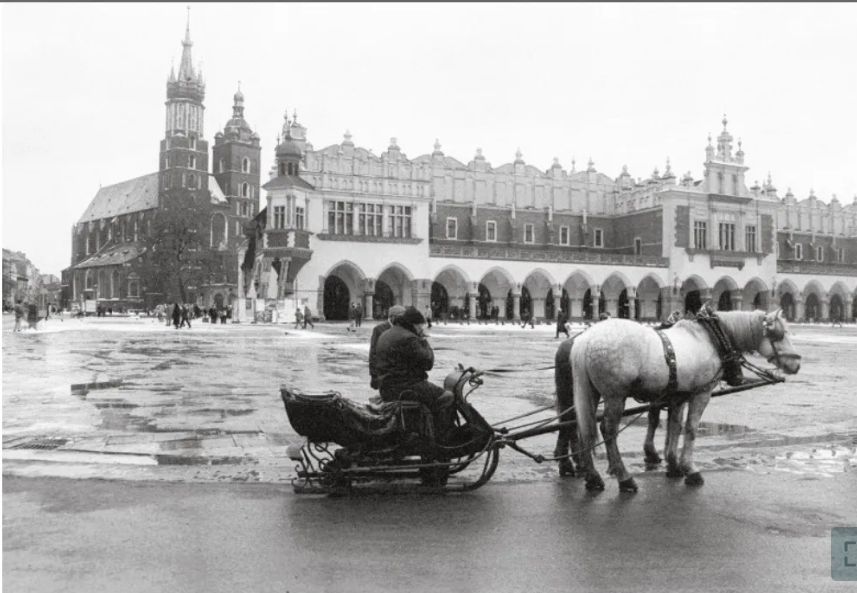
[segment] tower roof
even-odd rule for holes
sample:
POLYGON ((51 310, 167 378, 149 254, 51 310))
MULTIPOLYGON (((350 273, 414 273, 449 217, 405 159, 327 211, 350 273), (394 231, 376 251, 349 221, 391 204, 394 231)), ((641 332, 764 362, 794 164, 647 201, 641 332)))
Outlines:
POLYGON ((193 68, 191 48, 193 44, 190 37, 189 20, 189 6, 185 35, 182 41, 182 54, 178 74, 174 76, 172 68, 167 86, 167 98, 188 98, 202 103, 205 87, 201 70, 193 68))

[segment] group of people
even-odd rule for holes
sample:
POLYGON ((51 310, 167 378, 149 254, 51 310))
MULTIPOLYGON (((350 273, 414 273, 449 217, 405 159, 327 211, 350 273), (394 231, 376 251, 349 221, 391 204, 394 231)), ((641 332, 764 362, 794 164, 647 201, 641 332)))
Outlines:
MULTIPOLYGON (((206 310, 201 309, 197 304, 180 304, 175 302, 172 307, 171 313, 167 316, 166 321, 167 326, 173 325, 177 330, 184 327, 191 328, 191 320, 202 318, 204 321, 216 324, 219 320, 221 324, 226 324, 231 317, 231 309, 227 307, 218 308, 213 306, 206 310)), ((164 309, 158 309, 158 318, 161 319, 164 313, 164 309)))
POLYGON ((302 311, 298 305, 295 311, 295 330, 302 326, 305 330, 309 324, 314 330, 314 324, 312 320, 312 312, 308 305, 305 305, 302 311))
POLYGON ((28 301, 26 302, 18 300, 13 308, 14 310, 15 319, 14 332, 20 332, 24 330, 22 324, 25 317, 27 321, 29 329, 37 329, 37 325, 39 320, 38 309, 36 304, 28 301))

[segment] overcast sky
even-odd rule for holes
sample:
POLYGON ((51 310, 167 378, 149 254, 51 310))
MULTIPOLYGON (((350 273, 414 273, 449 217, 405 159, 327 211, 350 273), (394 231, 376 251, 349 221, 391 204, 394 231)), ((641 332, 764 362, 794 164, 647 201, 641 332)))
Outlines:
MULTIPOLYGON (((760 4, 203 4, 193 3, 189 11, 194 63, 201 63, 206 81, 205 137, 210 141, 231 115, 232 96, 240 79, 248 120, 262 138, 263 162, 271 161, 284 110, 295 110, 316 149, 340 142, 347 128, 356 144, 381 154, 394 136, 409 159, 430 152, 437 137, 445 153, 467 163, 479 146, 493 167, 512 161, 519 146, 526 162, 547 170, 556 156, 567 170, 575 157, 580 170, 591 156, 597 169, 615 178, 626 164, 633 177, 646 177, 670 157, 674 172, 701 178, 707 134, 718 135, 725 112, 732 135, 743 140, 749 181, 763 181, 769 171, 782 196, 789 186, 800 200, 812 189, 825 202, 835 195, 847 205, 857 192, 857 4, 764 3, 760 4)), ((2 9, 2 246, 24 251, 43 273, 58 273, 70 264, 70 230, 100 187, 157 171, 159 141, 164 135, 165 84, 172 64, 178 67, 187 12, 185 3, 117 4, 3 4, 2 9)))

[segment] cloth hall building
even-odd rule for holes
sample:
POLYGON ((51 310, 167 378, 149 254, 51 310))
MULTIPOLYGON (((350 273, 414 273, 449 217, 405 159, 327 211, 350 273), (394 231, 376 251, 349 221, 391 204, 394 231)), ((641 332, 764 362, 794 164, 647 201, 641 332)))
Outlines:
POLYGON ((73 299, 88 298, 148 306, 153 302, 133 276, 134 240, 150 210, 170 199, 170 182, 184 191, 208 192, 201 214, 210 222, 210 244, 233 266, 220 283, 199 287, 194 297, 202 307, 217 301, 231 305, 234 321, 260 320, 266 310, 287 313, 306 303, 319 318, 347 319, 352 303, 361 303, 366 317, 382 318, 393 303, 432 309, 434 316, 484 318, 496 310, 501 318, 553 319, 562 308, 574 319, 596 319, 601 312, 643 320, 663 319, 673 310, 694 310, 709 298, 721 309, 782 308, 792 320, 853 319, 857 313, 857 201, 843 206, 834 196, 827 205, 812 194, 799 201, 789 190, 781 195, 769 176, 763 184, 751 182, 740 139, 736 144, 724 116, 719 136, 708 139, 700 179, 688 172, 677 177, 668 163, 645 179, 632 177, 625 168, 616 177, 598 171, 591 159, 584 168, 564 169, 557 159, 546 171, 526 162, 519 150, 512 162, 493 166, 479 150, 466 162, 445 154, 436 140, 432 151, 409 159, 394 139, 380 156, 355 144, 348 132, 341 141, 317 150, 308 140, 307 127, 286 116, 277 146, 265 156, 257 136, 243 118, 244 97, 239 91, 233 99, 233 117, 216 136, 210 158, 202 124, 202 78, 190 65, 188 32, 179 76, 168 81, 167 132, 161 144, 160 172, 100 190, 73 230, 73 262, 67 271, 73 299), (259 171, 272 164, 264 184, 259 171))

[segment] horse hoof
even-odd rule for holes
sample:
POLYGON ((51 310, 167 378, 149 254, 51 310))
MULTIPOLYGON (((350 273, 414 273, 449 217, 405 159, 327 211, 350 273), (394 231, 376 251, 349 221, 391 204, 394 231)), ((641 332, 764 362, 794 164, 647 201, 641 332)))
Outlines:
POLYGON ((666 474, 666 478, 681 478, 685 476, 685 472, 678 468, 672 467, 667 469, 666 474))
POLYGON ((564 462, 560 462, 558 467, 559 471, 559 475, 562 477, 575 477, 575 470, 573 464, 567 461, 564 462))
POLYGON ((704 480, 699 471, 688 474, 685 478, 685 484, 688 486, 701 486, 704 484, 704 480))
POLYGON ((633 477, 619 482, 619 486, 620 492, 636 493, 638 491, 638 487, 633 477))
POLYGON ((658 465, 662 462, 662 458, 655 452, 645 452, 644 460, 646 464, 654 465, 658 465))
POLYGON ((591 491, 602 491, 605 489, 605 485, 603 481, 599 476, 594 478, 588 478, 586 481, 586 490, 591 491))

